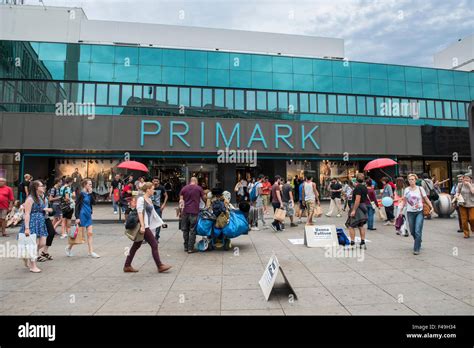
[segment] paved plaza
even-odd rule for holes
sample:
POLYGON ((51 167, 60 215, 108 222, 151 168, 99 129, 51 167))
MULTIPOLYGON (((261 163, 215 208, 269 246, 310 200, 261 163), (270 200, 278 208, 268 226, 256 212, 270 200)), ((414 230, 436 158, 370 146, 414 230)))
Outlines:
MULTIPOLYGON (((421 255, 416 256, 412 254, 413 238, 396 235, 393 225, 386 227, 377 222, 377 231, 369 231, 366 238, 368 248, 362 257, 328 257, 326 249, 291 244, 288 239, 303 239, 304 224, 291 229, 288 223, 285 231, 276 233, 269 229, 254 231, 233 240, 233 250, 187 254, 182 251, 182 236, 176 221, 169 222, 169 227, 161 232, 160 254, 164 262, 174 266, 168 274, 158 274, 148 245, 143 245, 136 255, 133 266, 139 270, 137 274, 123 273, 125 254, 132 243, 123 235, 123 226, 119 224, 95 224, 95 249, 102 257, 98 259, 88 258, 86 244, 74 247, 74 257, 68 258, 63 251, 67 241, 56 238, 50 251, 55 260, 38 264, 43 273, 31 274, 19 259, 0 258, 0 315, 261 315, 474 315, 473 293, 474 289, 474 238, 464 239, 462 233, 457 233, 457 219, 433 219, 425 222, 421 255), (279 276, 276 292, 266 302, 258 282, 272 253, 276 255, 299 299, 293 300, 288 291, 281 288, 284 279, 279 276)), ((338 228, 343 226, 346 218, 328 218, 324 216, 316 220, 318 224, 335 224, 338 228)), ((1 244, 15 245, 16 228, 10 237, 0 239, 1 244)))

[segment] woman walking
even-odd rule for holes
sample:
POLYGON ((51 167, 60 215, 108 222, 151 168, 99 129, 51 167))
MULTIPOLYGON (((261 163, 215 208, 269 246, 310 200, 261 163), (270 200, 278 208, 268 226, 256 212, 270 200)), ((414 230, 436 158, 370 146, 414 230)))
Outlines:
POLYGON ((474 186, 472 182, 472 174, 464 174, 462 182, 459 186, 458 184, 457 193, 457 197, 461 196, 463 202, 458 203, 461 220, 462 229, 464 233, 464 238, 470 238, 470 234, 474 227, 474 186))
MULTIPOLYGON (((99 255, 93 251, 93 241, 92 218, 92 206, 95 202, 92 192, 92 182, 90 179, 86 179, 81 182, 82 189, 79 193, 76 199, 75 211, 76 223, 78 225, 83 236, 87 232, 88 255, 93 258, 100 258, 100 255, 99 255)), ((72 252, 72 248, 74 244, 69 243, 69 246, 65 247, 66 255, 70 257, 73 256, 72 252)))
MULTIPOLYGON (((394 196, 392 187, 389 183, 390 179, 386 177, 382 177, 381 181, 383 185, 382 196, 382 200, 386 197, 392 198, 393 201, 394 196)), ((394 207, 393 202, 391 206, 385 206, 385 211, 387 216, 387 220, 384 224, 385 226, 390 225, 394 225, 395 216, 394 215, 394 207)))
MULTIPOLYGON (((155 210, 151 198, 154 193, 154 186, 151 182, 146 182, 141 189, 144 194, 137 199, 137 209, 140 225, 140 233, 144 234, 144 239, 150 246, 153 258, 158 269, 158 273, 162 273, 167 271, 172 267, 161 262, 158 250, 158 244, 154 236, 153 231, 162 224, 162 222, 155 210)), ((132 262, 136 252, 142 246, 142 241, 138 241, 133 243, 133 244, 126 259, 123 271, 127 273, 130 272, 138 272, 138 270, 132 267, 132 262)))
POLYGON ((402 202, 399 206, 399 216, 403 214, 403 209, 406 205, 407 211, 407 215, 410 231, 414 239, 414 248, 413 252, 417 256, 420 252, 422 240, 422 235, 424 219, 423 212, 423 201, 430 207, 430 215, 433 211, 433 207, 423 187, 416 186, 416 183, 418 178, 416 174, 409 174, 408 177, 409 187, 405 188, 402 202))
POLYGON ((61 224, 62 226, 62 230, 61 239, 66 238, 70 230, 71 226, 71 221, 74 210, 73 205, 73 195, 72 191, 71 186, 73 179, 68 176, 65 180, 65 184, 61 187, 60 191, 61 201, 63 203, 62 212, 62 220, 61 224))
MULTIPOLYGON (((48 231, 45 222, 45 214, 53 211, 51 208, 48 208, 43 198, 45 189, 45 187, 40 180, 36 180, 30 183, 29 194, 25 202, 25 212, 24 221, 18 233, 23 234, 27 237, 34 233, 37 237, 37 246, 38 250, 42 250, 46 243, 46 239, 48 235, 48 231)), ((39 273, 42 271, 36 266, 36 259, 31 259, 29 262, 25 259, 25 266, 30 268, 30 272, 39 273)))

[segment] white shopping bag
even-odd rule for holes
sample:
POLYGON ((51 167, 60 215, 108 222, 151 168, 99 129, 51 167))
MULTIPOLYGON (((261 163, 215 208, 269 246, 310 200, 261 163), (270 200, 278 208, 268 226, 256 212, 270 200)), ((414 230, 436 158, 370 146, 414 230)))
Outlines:
POLYGON ((36 234, 31 234, 27 236, 23 233, 19 233, 18 236, 18 258, 28 259, 32 259, 32 260, 37 258, 37 245, 36 238, 37 238, 36 234))

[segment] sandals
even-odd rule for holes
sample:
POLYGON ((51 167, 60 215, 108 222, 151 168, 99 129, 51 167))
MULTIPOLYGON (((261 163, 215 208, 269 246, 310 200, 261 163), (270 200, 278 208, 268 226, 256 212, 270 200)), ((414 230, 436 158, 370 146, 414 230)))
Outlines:
POLYGON ((47 253, 42 252, 42 253, 37 259, 38 262, 44 262, 49 260, 53 260, 52 256, 47 253))
POLYGON ((48 260, 45 256, 41 255, 37 258, 38 259, 35 261, 39 262, 44 262, 48 260))

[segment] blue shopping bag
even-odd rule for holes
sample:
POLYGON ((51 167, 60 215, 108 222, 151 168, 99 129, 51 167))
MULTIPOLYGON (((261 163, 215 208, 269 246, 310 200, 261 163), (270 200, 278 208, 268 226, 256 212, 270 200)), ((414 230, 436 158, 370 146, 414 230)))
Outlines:
POLYGON ((343 228, 336 228, 339 245, 341 245, 345 246, 350 244, 350 240, 349 239, 345 233, 343 228))

